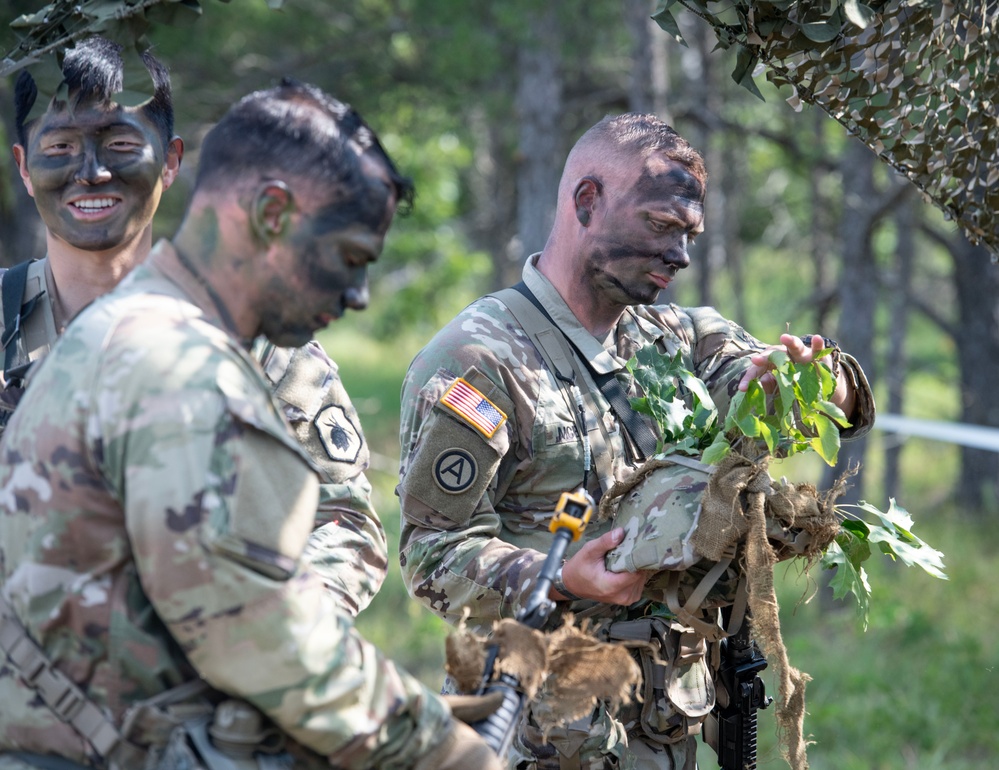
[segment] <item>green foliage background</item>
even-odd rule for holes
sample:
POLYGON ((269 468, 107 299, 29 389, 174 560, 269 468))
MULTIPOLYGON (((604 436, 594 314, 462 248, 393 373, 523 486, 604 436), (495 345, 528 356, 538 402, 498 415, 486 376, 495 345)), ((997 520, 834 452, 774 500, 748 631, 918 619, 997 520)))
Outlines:
MULTIPOLYGON (((285 74, 316 82, 356 107, 379 132, 401 169, 415 178, 419 194, 413 212, 392 225, 385 253, 372 270, 373 306, 336 324, 320 338, 340 367, 373 450, 372 483, 394 556, 399 536, 397 484, 399 391, 408 361, 439 325, 490 285, 496 263, 476 236, 477 218, 503 199, 474 192, 484 162, 516 166, 516 117, 510 109, 511 63, 535 0, 357 0, 348 4, 317 0, 286 0, 284 12, 272 12, 265 0, 204 1, 204 17, 151 34, 156 53, 172 67, 177 106, 177 129, 189 146, 179 183, 165 195, 156 222, 157 237, 174 231, 187 200, 202 134, 235 97, 285 74), (491 157, 481 157, 481 137, 487 130, 494 143, 491 157)), ((792 664, 812 675, 805 730, 817 741, 808 755, 815 770, 961 770, 999 765, 995 719, 999 709, 999 597, 992 587, 999 562, 999 525, 995 516, 970 519, 949 504, 960 453, 954 446, 911 439, 903 452, 901 503, 912 513, 918 534, 946 554, 947 583, 872 558, 871 626, 865 634, 851 605, 829 608, 817 597, 807 604, 819 577, 781 573, 782 622, 792 664)), ((812 210, 805 172, 834 160, 851 139, 830 120, 811 134, 811 115, 791 113, 772 84, 758 82, 765 104, 731 83, 720 89, 720 118, 741 132, 734 161, 746 171, 733 223, 742 252, 739 271, 713 263, 705 251, 693 251, 694 267, 678 276, 672 298, 682 304, 700 304, 699 264, 713 271, 712 303, 761 339, 776 339, 782 331, 814 332, 816 269, 806 244, 812 210)), ((568 135, 622 105, 619 98, 627 48, 617 0, 577 3, 565 56, 572 69, 564 123, 568 135)), ((357 622, 363 634, 434 689, 442 682, 444 625, 406 595, 393 557, 387 584, 357 622)), ((921 315, 909 319, 906 412, 915 417, 952 420, 960 413, 954 342, 921 315)), ((949 309, 949 260, 942 252, 922 251, 915 286, 949 309)), ((670 106, 681 134, 694 136, 703 129, 702 94, 684 90, 680 72, 674 71, 670 106)), ((878 506, 886 503, 880 484, 885 435, 874 433, 868 455, 866 496, 878 506)), ((761 770, 785 767, 775 750, 772 713, 761 713, 761 770)), ((819 481, 819 463, 793 458, 772 471, 797 481, 819 481)), ((879 363, 885 355, 889 309, 879 304, 871 334, 879 363)), ((876 259, 888 262, 899 234, 889 222, 875 232, 876 259)), ((820 182, 833 202, 843 179, 829 173, 820 182)), ((730 52, 718 51, 720 69, 730 73, 736 61, 730 52)), ((16 13, 43 3, 11 0, 16 13)), ((933 225, 943 225, 939 213, 924 214, 933 225)), ((0 34, 0 50, 8 50, 12 38, 0 34)), ((703 753, 701 767, 715 766, 710 753, 703 753)))
MULTIPOLYGON (((945 553, 949 581, 941 581, 876 556, 866 563, 873 588, 869 628, 865 633, 853 604, 839 601, 827 609, 816 594, 818 575, 779 565, 777 573, 783 635, 792 665, 814 677, 807 689, 805 731, 815 743, 808 751, 812 770, 971 770, 990 766, 999 756, 995 718, 999 704, 999 648, 996 639, 999 596, 993 587, 999 566, 999 527, 993 522, 973 528, 960 512, 941 502, 948 496, 945 481, 956 462, 955 451, 932 442, 913 441, 905 460, 908 483, 903 501, 915 518, 917 534, 945 553)), ((356 314, 329 329, 320 339, 340 365, 347 390, 353 394, 376 457, 370 474, 392 549, 398 546, 399 510, 394 488, 397 481, 399 388, 408 362, 424 338, 375 343, 359 331, 356 314)), ((394 560, 385 586, 357 622, 362 633, 434 689, 441 685, 445 625, 408 598, 394 560)), ((776 770, 787 767, 777 751, 772 711, 760 713, 760 770, 776 770)), ((820 462, 796 457, 772 467, 772 474, 798 480, 818 479, 820 462)), ((712 753, 703 745, 698 755, 701 768, 717 766, 712 753)), ((772 693, 777 685, 763 674, 772 693)))

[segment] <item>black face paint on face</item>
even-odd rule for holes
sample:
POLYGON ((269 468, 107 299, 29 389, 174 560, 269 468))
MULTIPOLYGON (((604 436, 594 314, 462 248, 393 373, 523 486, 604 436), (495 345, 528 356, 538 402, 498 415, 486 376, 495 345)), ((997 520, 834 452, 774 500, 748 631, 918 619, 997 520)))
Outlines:
POLYGON ((701 231, 703 184, 684 166, 674 161, 652 158, 643 167, 635 182, 618 196, 609 194, 603 198, 605 206, 599 225, 590 228, 591 251, 584 258, 580 280, 584 288, 593 293, 596 301, 617 306, 653 303, 661 290, 667 287, 678 271, 690 264, 687 249, 690 238, 701 231))
POLYGON ((289 274, 275 276, 268 287, 264 311, 261 315, 261 332, 278 345, 301 345, 308 341, 316 331, 342 316, 347 309, 362 310, 368 305, 367 265, 376 260, 381 252, 385 235, 394 209, 386 200, 376 230, 357 222, 347 227, 335 227, 339 214, 333 216, 325 209, 313 217, 306 217, 289 242, 289 274))
POLYGON ((138 111, 91 103, 80 104, 71 112, 64 108, 49 109, 31 129, 27 151, 26 166, 35 202, 43 221, 51 234, 77 248, 93 251, 102 251, 118 247, 140 235, 151 222, 163 190, 164 149, 158 128, 138 111))

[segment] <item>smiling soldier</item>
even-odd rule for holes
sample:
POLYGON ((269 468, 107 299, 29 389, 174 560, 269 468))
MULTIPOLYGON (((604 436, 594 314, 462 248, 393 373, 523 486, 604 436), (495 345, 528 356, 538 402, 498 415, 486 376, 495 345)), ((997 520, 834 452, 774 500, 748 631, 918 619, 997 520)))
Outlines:
MULTIPOLYGON (((0 433, 22 397, 30 368, 37 366, 69 322, 86 304, 107 292, 148 255, 152 245, 152 222, 162 195, 177 178, 185 145, 173 134, 174 114, 169 72, 148 51, 132 66, 145 68, 151 80, 151 98, 134 108, 115 102, 126 76, 121 46, 107 39, 91 36, 66 52, 63 64, 64 88, 52 102, 40 103, 35 81, 27 71, 20 75, 15 90, 15 120, 18 142, 12 150, 27 190, 33 197, 46 229, 47 257, 23 263, 3 273, 0 318, 4 356, 0 410, 0 433)), ((339 376, 337 366, 314 339, 296 348, 278 347, 261 336, 250 351, 262 366, 294 434, 312 457, 322 477, 315 531, 307 546, 310 559, 345 609, 355 614, 367 606, 387 575, 388 551, 384 528, 372 503, 372 488, 366 476, 370 455, 357 414, 339 376)), ((359 296, 352 307, 364 307, 367 295, 359 296)), ((354 151, 378 153, 377 148, 356 147, 354 151)), ((410 185, 402 197, 407 203, 413 193, 410 185)), ((297 303, 282 296, 274 301, 297 303)), ((401 179, 390 162, 390 173, 401 179)))
POLYGON ((152 220, 163 194, 177 178, 184 150, 183 140, 173 135, 173 112, 169 76, 163 65, 147 53, 142 60, 152 80, 153 96, 136 108, 120 107, 110 98, 123 87, 119 47, 103 38, 90 38, 67 52, 63 66, 68 100, 54 99, 38 119, 28 119, 39 94, 32 78, 23 72, 16 83, 15 120, 18 136, 12 152, 21 176, 45 226, 47 257, 23 263, 3 274, 4 407, 0 419, 4 425, 21 395, 24 376, 31 363, 43 357, 74 315, 95 297, 107 292, 150 252, 152 238, 152 220))

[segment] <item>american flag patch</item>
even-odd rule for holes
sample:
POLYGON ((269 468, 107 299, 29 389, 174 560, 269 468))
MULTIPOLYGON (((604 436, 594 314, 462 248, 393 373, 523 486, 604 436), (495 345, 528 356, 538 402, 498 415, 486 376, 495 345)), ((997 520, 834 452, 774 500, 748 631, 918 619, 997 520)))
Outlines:
POLYGON ((449 408, 481 432, 488 438, 492 437, 508 417, 500 410, 479 391, 462 378, 457 378, 440 399, 440 402, 449 408))

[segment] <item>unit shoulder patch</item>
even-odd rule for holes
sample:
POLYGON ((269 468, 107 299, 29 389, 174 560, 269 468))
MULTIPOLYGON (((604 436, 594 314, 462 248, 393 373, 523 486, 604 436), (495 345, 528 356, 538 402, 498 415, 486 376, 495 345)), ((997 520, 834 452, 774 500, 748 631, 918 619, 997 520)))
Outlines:
POLYGON ((324 448, 331 459, 338 462, 351 463, 356 461, 362 445, 362 440, 358 430, 351 420, 342 406, 336 405, 329 405, 319 412, 314 421, 324 448))

